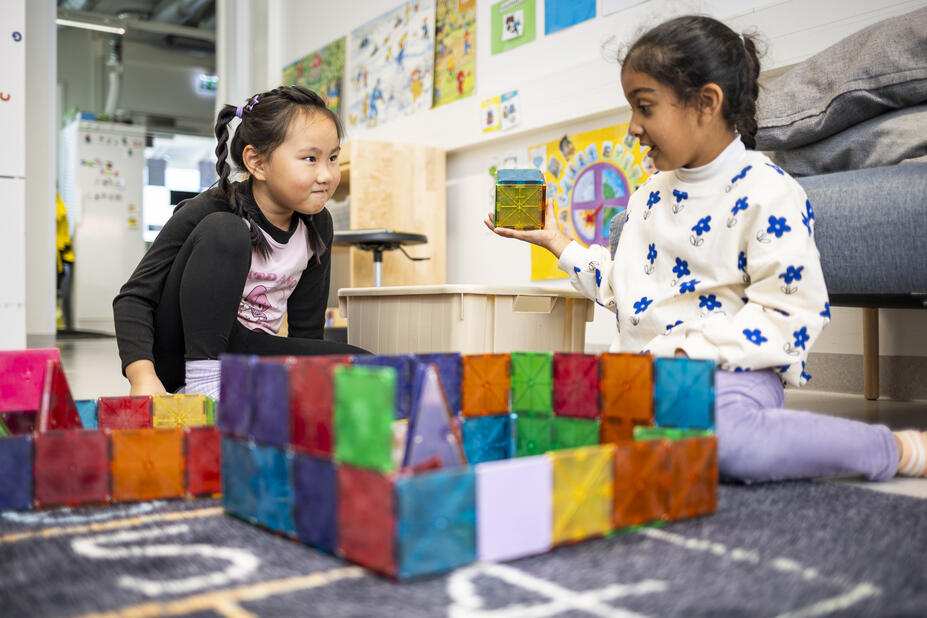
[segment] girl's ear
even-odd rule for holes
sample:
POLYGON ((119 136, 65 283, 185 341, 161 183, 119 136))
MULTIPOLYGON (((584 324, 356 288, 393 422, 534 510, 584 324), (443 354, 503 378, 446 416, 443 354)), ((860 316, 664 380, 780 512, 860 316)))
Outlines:
POLYGON ((262 181, 266 180, 264 168, 264 157, 261 155, 249 144, 242 150, 242 160, 250 176, 254 179, 262 181))
POLYGON ((712 82, 701 87, 698 93, 698 111, 700 119, 706 121, 710 121, 716 116, 721 114, 724 95, 723 91, 720 86, 712 82))

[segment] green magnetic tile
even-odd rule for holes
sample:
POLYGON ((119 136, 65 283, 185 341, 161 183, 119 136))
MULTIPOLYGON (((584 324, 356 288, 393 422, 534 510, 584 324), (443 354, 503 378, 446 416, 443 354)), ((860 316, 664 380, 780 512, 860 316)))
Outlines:
POLYGON ((555 417, 553 421, 552 440, 552 448, 555 450, 597 445, 600 438, 600 421, 567 417, 555 417))
POLYGON ((545 416, 532 416, 524 414, 518 414, 516 422, 516 457, 543 454, 552 448, 552 431, 553 417, 545 416))
POLYGON ((553 353, 512 352, 511 357, 511 401, 512 411, 518 413, 528 412, 536 415, 540 414, 553 415, 552 395, 553 387, 552 369, 553 365, 553 353))
POLYGON ((396 371, 388 367, 342 366, 334 370, 335 401, 334 418, 334 459, 338 462, 381 471, 390 471, 394 469, 392 454, 393 436, 392 427, 395 411, 396 371))
POLYGON ((634 429, 634 440, 639 441, 664 439, 671 440, 680 440, 698 437, 702 437, 714 435, 711 430, 697 429, 688 429, 648 426, 636 426, 634 429))

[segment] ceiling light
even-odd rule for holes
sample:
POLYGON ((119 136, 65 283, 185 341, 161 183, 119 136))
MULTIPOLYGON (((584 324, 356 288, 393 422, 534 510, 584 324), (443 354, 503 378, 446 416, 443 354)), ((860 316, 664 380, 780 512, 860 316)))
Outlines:
POLYGON ((104 32, 121 35, 125 34, 126 30, 124 27, 107 25, 61 18, 56 18, 56 24, 62 26, 66 26, 91 30, 104 32))

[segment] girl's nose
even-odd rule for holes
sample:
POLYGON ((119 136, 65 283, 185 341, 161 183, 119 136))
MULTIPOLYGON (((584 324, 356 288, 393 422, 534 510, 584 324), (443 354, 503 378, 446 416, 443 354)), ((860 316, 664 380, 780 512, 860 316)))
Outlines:
POLYGON ((633 119, 629 122, 628 132, 631 136, 639 139, 643 134, 643 129, 641 125, 633 119))

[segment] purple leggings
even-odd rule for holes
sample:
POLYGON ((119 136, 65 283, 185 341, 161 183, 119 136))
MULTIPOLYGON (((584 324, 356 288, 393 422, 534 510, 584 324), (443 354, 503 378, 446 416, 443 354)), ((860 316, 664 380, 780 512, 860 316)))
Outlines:
POLYGON ((846 419, 784 408, 784 389, 777 375, 772 370, 737 373, 718 370, 716 378, 716 432, 718 440, 720 473, 722 477, 749 483, 834 476, 861 475, 872 481, 884 481, 894 477, 898 464, 897 444, 891 432, 885 425, 873 425, 846 419))

